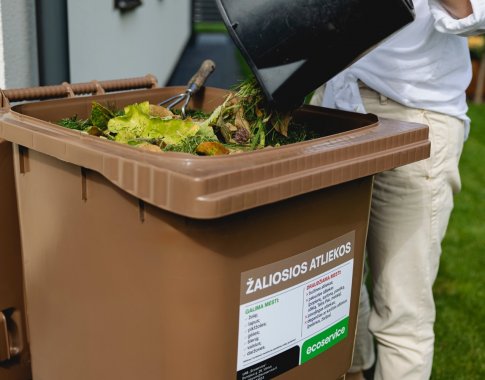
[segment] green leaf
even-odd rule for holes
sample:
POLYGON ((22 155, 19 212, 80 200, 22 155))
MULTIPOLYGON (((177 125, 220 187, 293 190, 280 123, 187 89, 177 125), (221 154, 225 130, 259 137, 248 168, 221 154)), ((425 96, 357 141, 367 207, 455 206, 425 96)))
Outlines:
POLYGON ((61 126, 69 129, 78 130, 82 131, 89 127, 89 123, 87 120, 83 120, 78 118, 76 114, 75 116, 74 116, 70 118, 65 118, 58 121, 57 124, 61 126))
POLYGON ((199 134, 207 137, 211 134, 215 137, 211 127, 202 126, 191 120, 173 119, 162 119, 158 117, 151 116, 149 112, 150 108, 148 102, 144 102, 124 107, 125 115, 111 119, 108 124, 108 130, 112 133, 116 134, 115 141, 126 143, 140 138, 149 139, 161 139, 166 145, 175 145, 180 143, 187 138, 199 134))
POLYGON ((96 102, 92 102, 92 108, 91 115, 90 119, 92 124, 101 130, 106 130, 109 120, 115 117, 114 113, 107 108, 100 104, 96 102))

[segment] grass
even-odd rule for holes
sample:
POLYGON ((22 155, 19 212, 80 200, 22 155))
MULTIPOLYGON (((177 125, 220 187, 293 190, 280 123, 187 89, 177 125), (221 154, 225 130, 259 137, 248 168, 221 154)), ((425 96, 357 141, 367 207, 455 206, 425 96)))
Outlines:
POLYGON ((482 161, 485 157, 485 105, 470 104, 469 116, 472 120, 471 134, 465 145, 460 164, 462 180, 462 191, 455 198, 455 206, 444 242, 439 274, 434 289, 437 310, 435 355, 432 376, 433 380, 485 379, 485 274, 483 268, 485 268, 485 166, 482 161))
POLYGON ((227 30, 223 22, 199 22, 194 24, 194 32, 197 33, 227 33, 227 30))

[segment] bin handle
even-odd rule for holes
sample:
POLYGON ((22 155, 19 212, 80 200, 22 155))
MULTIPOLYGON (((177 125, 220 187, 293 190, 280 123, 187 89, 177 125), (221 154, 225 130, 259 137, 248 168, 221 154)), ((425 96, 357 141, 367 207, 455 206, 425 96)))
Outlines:
POLYGON ((90 82, 70 84, 65 82, 60 85, 55 85, 1 90, 1 108, 10 108, 10 101, 17 101, 40 100, 54 98, 72 97, 73 95, 96 94, 102 94, 106 92, 129 90, 145 88, 153 88, 157 87, 157 78, 149 73, 147 76, 115 80, 97 81, 95 80, 90 82))
POLYGON ((22 325, 22 320, 20 312, 12 308, 0 311, 0 362, 9 360, 18 355, 23 351, 23 338, 24 340, 22 325))

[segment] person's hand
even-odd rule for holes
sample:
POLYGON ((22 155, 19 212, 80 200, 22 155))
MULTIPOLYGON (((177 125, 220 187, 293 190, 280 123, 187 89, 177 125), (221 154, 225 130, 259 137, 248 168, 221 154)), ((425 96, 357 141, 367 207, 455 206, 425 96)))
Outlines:
POLYGON ((457 19, 461 19, 466 17, 473 13, 473 9, 470 0, 440 0, 442 5, 451 15, 457 19))

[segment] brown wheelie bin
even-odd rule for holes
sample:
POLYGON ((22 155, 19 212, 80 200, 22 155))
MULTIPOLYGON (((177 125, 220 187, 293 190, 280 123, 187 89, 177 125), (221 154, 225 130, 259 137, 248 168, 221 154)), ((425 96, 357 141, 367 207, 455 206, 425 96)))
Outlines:
MULTIPOLYGON (((384 120, 372 116, 305 106, 297 114, 308 127, 318 129, 322 137, 301 143, 226 156, 201 157, 180 153, 152 153, 55 126, 57 120, 74 115, 87 118, 93 100, 117 108, 147 100, 154 103, 185 90, 181 88, 153 88, 113 92, 124 88, 123 81, 95 84, 110 91, 104 94, 28 102, 10 106, 7 100, 59 96, 63 88, 37 88, 23 93, 5 92, 4 107, 0 114, 0 136, 13 143, 23 253, 28 320, 34 380, 196 380, 262 380, 277 377, 283 380, 338 379, 350 368, 374 174, 425 158, 429 155, 428 128, 424 125, 384 120)), ((190 107, 211 110, 221 103, 227 91, 207 87, 193 98, 190 107)), ((85 93, 94 85, 80 84, 71 86, 69 93, 85 93)))
POLYGON ((13 168, 12 143, 0 139, 0 380, 31 380, 29 357, 25 325, 22 278, 22 263, 20 245, 20 238, 13 168))

